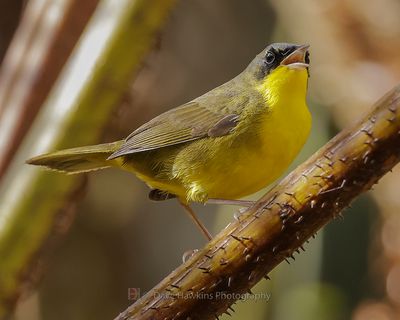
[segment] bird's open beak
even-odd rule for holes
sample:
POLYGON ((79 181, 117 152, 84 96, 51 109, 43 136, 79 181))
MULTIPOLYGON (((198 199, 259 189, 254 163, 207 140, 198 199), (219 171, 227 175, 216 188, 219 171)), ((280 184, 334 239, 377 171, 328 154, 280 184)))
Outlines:
POLYGON ((310 46, 308 45, 302 45, 294 51, 288 56, 284 59, 282 61, 280 64, 288 67, 297 69, 300 68, 306 68, 310 65, 305 61, 305 59, 307 51, 310 46))

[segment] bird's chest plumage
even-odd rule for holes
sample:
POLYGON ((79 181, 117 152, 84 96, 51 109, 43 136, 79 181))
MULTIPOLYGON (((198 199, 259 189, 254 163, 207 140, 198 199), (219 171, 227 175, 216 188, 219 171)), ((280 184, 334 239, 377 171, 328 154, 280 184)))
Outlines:
MULTIPOLYGON (((182 177, 187 190, 189 199, 195 201, 203 201, 209 198, 237 199, 255 192, 266 186, 278 178, 290 164, 303 146, 307 138, 310 129, 311 119, 305 103, 300 105, 284 106, 293 111, 290 113, 282 112, 283 108, 276 106, 269 111, 258 114, 256 119, 247 118, 243 121, 252 121, 251 125, 247 123, 241 123, 238 128, 239 133, 214 139, 214 143, 199 141, 193 146, 193 150, 187 149, 187 153, 193 155, 192 160, 185 156, 186 162, 178 165, 187 169, 182 177)), ((281 103, 293 103, 286 100, 281 103)))
POLYGON ((187 190, 187 199, 194 201, 204 201, 209 198, 237 199, 253 193, 268 185, 278 178, 287 168, 299 152, 306 141, 311 127, 311 116, 305 103, 306 75, 300 75, 296 83, 288 86, 294 92, 288 92, 281 86, 276 92, 283 93, 264 101, 264 105, 257 104, 258 111, 250 110, 249 115, 242 115, 242 120, 235 129, 235 133, 223 137, 215 138, 213 142, 201 140, 192 145, 193 149, 189 148, 186 154, 192 154, 192 158, 185 156, 187 162, 179 166, 188 168, 182 178, 187 190))

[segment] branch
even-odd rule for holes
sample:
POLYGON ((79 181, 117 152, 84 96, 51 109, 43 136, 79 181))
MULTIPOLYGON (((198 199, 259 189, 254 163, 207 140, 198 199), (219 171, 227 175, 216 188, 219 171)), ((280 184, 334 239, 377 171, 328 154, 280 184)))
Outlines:
POLYGON ((139 300, 116 318, 117 320, 149 319, 212 319, 226 311, 237 299, 237 294, 245 293, 264 277, 268 279, 268 273, 283 260, 293 257, 294 252, 299 252, 305 242, 327 223, 338 216, 359 194, 369 189, 400 160, 400 85, 376 103, 374 110, 363 120, 351 128, 340 133, 259 200, 254 206, 241 215, 237 221, 232 222, 191 259, 179 267, 139 300), (220 292, 234 295, 221 297, 220 292))
POLYGON ((138 71, 146 54, 150 49, 168 14, 176 0, 101 0, 80 41, 79 46, 72 55, 58 82, 52 91, 18 153, 14 157, 0 185, 0 319, 6 317, 12 310, 18 298, 26 287, 27 280, 39 255, 46 245, 59 213, 81 180, 79 177, 62 175, 32 168, 24 164, 29 157, 50 150, 66 148, 73 146, 97 143, 105 125, 109 120, 115 108, 131 82, 133 74, 138 71))

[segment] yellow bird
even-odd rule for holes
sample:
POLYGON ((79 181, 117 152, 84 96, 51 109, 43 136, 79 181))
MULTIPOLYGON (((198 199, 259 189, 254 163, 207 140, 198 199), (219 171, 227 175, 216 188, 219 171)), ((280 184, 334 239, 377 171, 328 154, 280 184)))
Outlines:
POLYGON ((237 200, 261 189, 277 179, 287 168, 299 152, 306 141, 311 127, 311 117, 306 102, 309 61, 308 46, 284 43, 276 43, 270 45, 257 56, 242 73, 224 84, 185 104, 161 114, 135 130, 125 139, 116 142, 68 149, 46 154, 30 159, 27 163, 41 166, 67 173, 78 173, 111 167, 117 167, 131 172, 146 183, 151 189, 149 197, 154 200, 164 200, 176 197, 208 239, 212 237, 188 205, 191 201, 204 203, 212 200, 217 203, 249 205, 246 201, 237 200))

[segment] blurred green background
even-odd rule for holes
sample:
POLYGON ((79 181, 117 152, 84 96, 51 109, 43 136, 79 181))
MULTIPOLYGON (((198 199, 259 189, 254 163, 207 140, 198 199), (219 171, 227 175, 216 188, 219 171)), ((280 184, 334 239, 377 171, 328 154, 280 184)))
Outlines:
MULTIPOLYGON (((400 0, 373 1, 349 0, 328 1, 262 0, 185 0, 178 3, 159 38, 157 48, 147 58, 140 73, 134 80, 121 105, 105 129, 102 141, 111 141, 123 138, 141 124, 160 113, 194 98, 237 75, 268 44, 274 42, 310 43, 311 64, 308 102, 313 116, 312 136, 292 167, 302 162, 344 126, 359 119, 377 98, 390 89, 400 77, 400 61, 398 54, 400 47, 400 0)), ((112 319, 129 305, 128 288, 140 288, 141 293, 148 291, 181 262, 184 251, 203 246, 202 238, 175 200, 157 203, 148 201, 148 187, 128 173, 109 169, 88 174, 84 197, 76 205, 75 221, 48 258, 42 280, 37 288, 19 302, 15 316, 16 320, 112 319)), ((306 252, 294 255, 297 260, 279 265, 271 274, 272 281, 261 281, 253 291, 271 293, 271 300, 237 302, 233 319, 268 319, 275 320, 298 319, 366 319, 383 320, 400 318, 400 245, 398 212, 400 207, 398 192, 400 185, 398 169, 381 182, 373 193, 359 198, 345 213, 345 220, 335 220, 305 246, 306 252)), ((214 234, 233 219, 234 207, 198 206, 194 209, 214 234)), ((2 53, 7 49, 10 30, 17 27, 23 1, 3 1, 5 10, 16 12, 0 31, 2 53)), ((252 197, 256 200, 265 190, 252 197)))

